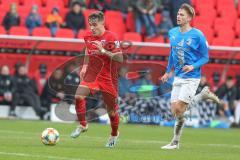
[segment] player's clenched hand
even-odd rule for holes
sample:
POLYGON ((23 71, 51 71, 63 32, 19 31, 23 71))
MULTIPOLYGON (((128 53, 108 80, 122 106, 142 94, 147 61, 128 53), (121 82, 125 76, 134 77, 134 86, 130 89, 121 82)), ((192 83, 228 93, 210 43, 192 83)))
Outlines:
POLYGON ((169 74, 167 73, 166 73, 161 77, 161 81, 164 83, 167 82, 169 78, 169 74))
POLYGON ((182 70, 186 73, 190 72, 190 71, 194 70, 194 67, 191 65, 185 65, 182 70))

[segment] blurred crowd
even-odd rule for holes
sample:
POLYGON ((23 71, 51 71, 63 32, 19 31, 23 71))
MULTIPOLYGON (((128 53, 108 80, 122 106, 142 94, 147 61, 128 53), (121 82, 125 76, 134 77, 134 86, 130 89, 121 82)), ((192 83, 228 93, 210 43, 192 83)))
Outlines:
MULTIPOLYGON (((31 9, 25 21, 25 25, 28 29, 30 35, 32 35, 34 28, 43 26, 47 26, 50 30, 53 37, 55 36, 57 31, 59 27, 72 29, 76 38, 78 33, 82 29, 86 29, 86 23, 85 17, 83 13, 85 9, 93 9, 100 10, 104 12, 107 10, 116 10, 122 12, 122 17, 125 21, 128 12, 132 12, 134 16, 135 24, 135 31, 140 34, 145 33, 146 37, 150 38, 160 34, 167 38, 167 33, 169 29, 176 25, 176 17, 178 9, 182 3, 189 3, 190 5, 190 0, 140 0, 136 1, 128 0, 90 0, 87 4, 85 0, 69 0, 69 10, 63 17, 61 13, 61 8, 53 7, 51 11, 43 21, 42 17, 43 18, 39 11, 39 5, 28 6, 32 8, 31 9), (155 17, 155 13, 161 13, 162 17, 160 22, 156 22, 155 17), (143 29, 147 27, 147 30, 143 29)), ((8 33, 12 26, 19 26, 22 20, 20 15, 18 11, 18 6, 16 3, 12 3, 9 10, 4 17, 2 23, 7 33, 8 33)))

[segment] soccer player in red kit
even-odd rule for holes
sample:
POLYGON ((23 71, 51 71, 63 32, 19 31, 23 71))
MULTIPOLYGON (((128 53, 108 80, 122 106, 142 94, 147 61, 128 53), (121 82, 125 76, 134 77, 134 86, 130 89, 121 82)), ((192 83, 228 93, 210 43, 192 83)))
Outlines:
POLYGON ((117 111, 118 107, 117 101, 118 95, 118 70, 119 66, 123 61, 123 57, 119 42, 116 37, 112 32, 105 30, 104 19, 104 14, 101 12, 95 12, 88 17, 88 21, 91 31, 87 33, 84 37, 86 47, 84 59, 84 64, 82 69, 80 75, 81 82, 76 92, 75 99, 76 97, 76 104, 75 108, 80 125, 72 132, 71 137, 76 138, 83 132, 87 131, 88 125, 86 119, 86 106, 85 97, 91 94, 98 90, 102 92, 103 99, 107 107, 108 114, 110 119, 112 131, 110 137, 107 142, 106 147, 115 147, 119 134, 118 130, 119 120, 119 116, 117 111))

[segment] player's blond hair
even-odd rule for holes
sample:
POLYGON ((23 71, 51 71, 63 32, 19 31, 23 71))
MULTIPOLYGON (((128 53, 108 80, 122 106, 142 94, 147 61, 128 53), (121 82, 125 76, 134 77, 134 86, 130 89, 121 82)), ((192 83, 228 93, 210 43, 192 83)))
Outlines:
POLYGON ((186 3, 185 3, 181 5, 180 9, 182 9, 186 11, 188 15, 192 16, 190 17, 193 18, 195 17, 195 12, 194 8, 190 5, 186 3))
POLYGON ((98 12, 95 12, 91 14, 88 16, 88 20, 89 22, 94 21, 98 21, 99 22, 104 21, 104 13, 100 11, 96 11, 98 12))

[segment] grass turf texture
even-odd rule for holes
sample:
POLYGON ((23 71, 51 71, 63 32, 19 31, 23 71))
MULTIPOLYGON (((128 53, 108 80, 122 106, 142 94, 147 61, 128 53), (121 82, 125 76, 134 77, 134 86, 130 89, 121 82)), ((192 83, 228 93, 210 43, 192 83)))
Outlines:
POLYGON ((105 148, 105 145, 110 132, 110 127, 105 125, 90 123, 88 132, 84 133, 77 139, 71 139, 70 134, 77 124, 67 124, 55 123, 44 121, 36 121, 8 120, 2 119, 0 122, 0 160, 45 160, 49 159, 62 160, 159 160, 163 159, 172 160, 231 160, 238 160, 240 156, 240 130, 234 129, 225 130, 215 129, 199 129, 185 128, 183 132, 182 141, 180 148, 180 150, 174 150, 166 151, 159 148, 169 142, 172 136, 173 129, 171 128, 155 126, 137 125, 131 125, 121 124, 120 129, 120 138, 117 147, 113 149, 105 148), (60 134, 60 142, 55 146, 46 146, 41 143, 40 138, 41 132, 48 127, 52 127, 58 130, 60 134))

